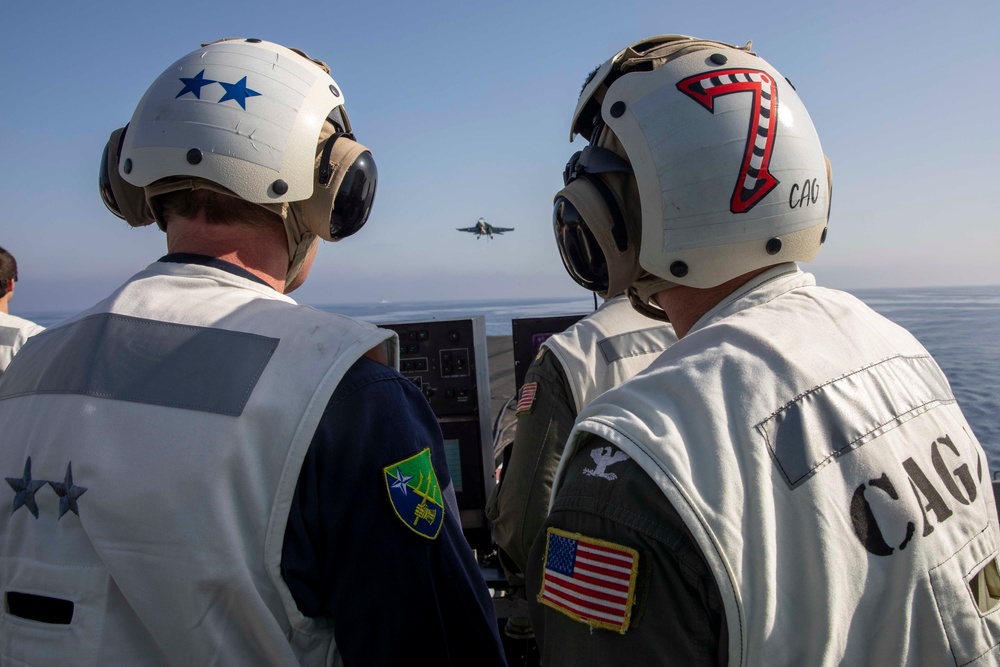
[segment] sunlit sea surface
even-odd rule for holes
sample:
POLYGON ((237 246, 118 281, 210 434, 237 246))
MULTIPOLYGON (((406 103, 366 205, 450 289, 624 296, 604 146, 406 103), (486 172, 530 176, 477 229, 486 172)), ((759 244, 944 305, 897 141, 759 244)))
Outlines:
MULTIPOLYGON (((989 456, 991 470, 1000 472, 1000 319, 1000 285, 970 287, 908 288, 856 290, 851 291, 875 310, 911 331, 933 355, 948 377, 955 395, 973 429, 989 456)), ((433 319, 460 319, 478 315, 485 315, 487 335, 510 335, 512 319, 540 317, 590 312, 595 306, 590 295, 578 298, 471 301, 386 302, 362 304, 323 304, 316 307, 378 324, 423 321, 433 319)), ((66 317, 71 313, 26 313, 17 313, 47 327, 66 317)))

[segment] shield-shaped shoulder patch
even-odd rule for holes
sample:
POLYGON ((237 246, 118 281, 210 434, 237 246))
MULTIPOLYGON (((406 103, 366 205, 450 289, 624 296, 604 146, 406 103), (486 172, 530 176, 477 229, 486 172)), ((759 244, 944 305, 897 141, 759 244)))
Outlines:
POLYGON ((440 485, 434 471, 429 448, 426 448, 416 455, 383 468, 386 486, 390 501, 397 516, 409 529, 428 539, 436 539, 443 523, 444 513, 443 500, 440 485))

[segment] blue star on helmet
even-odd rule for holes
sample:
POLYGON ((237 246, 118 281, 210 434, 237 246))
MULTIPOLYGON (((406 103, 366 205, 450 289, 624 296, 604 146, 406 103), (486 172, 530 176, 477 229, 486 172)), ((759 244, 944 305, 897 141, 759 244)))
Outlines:
POLYGON ((394 481, 391 486, 400 490, 401 490, 404 496, 407 494, 407 483, 412 480, 412 476, 408 476, 403 474, 397 466, 396 473, 393 477, 394 481))
POLYGON ((198 74, 193 77, 181 77, 180 81, 184 83, 184 87, 175 97, 175 99, 180 97, 188 93, 192 93, 196 98, 200 99, 200 94, 202 87, 218 82, 213 80, 205 79, 204 76, 205 71, 203 68, 198 74))
POLYGON ((246 105, 245 101, 247 97, 259 96, 261 93, 248 88, 246 84, 247 78, 245 75, 241 80, 234 84, 230 84, 223 82, 219 82, 224 88, 226 92, 222 98, 217 102, 221 103, 230 100, 236 100, 245 111, 246 105))

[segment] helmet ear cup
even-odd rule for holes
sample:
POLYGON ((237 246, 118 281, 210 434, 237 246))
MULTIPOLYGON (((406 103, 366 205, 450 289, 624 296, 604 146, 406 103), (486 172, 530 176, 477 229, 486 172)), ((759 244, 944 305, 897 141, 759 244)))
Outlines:
MULTIPOLYGON (((121 176, 119 163, 121 152, 128 126, 115 130, 111 135, 103 151, 99 173, 99 189, 103 202, 112 213, 132 226, 144 226, 154 222, 154 217, 147 204, 144 189, 127 182, 121 176)), ((128 163, 124 167, 128 170, 128 163)))
POLYGON ((376 193, 378 174, 376 164, 370 151, 365 150, 356 158, 347 171, 335 197, 330 220, 330 233, 333 240, 340 240, 356 233, 368 220, 376 193))
POLYGON ((326 139, 321 139, 320 147, 317 154, 316 179, 313 195, 310 199, 291 203, 291 208, 307 231, 328 241, 338 241, 357 232, 367 221, 374 201, 378 175, 374 159, 369 149, 355 141, 351 133, 335 132, 326 139))
MULTIPOLYGON (((611 233, 619 252, 627 252, 629 245, 625 217, 619 204, 610 187, 605 183, 599 174, 620 173, 631 173, 631 167, 627 162, 612 151, 597 145, 591 145, 574 154, 564 169, 563 180, 565 186, 569 186, 574 180, 583 179, 589 182, 600 195, 611 218, 611 233)), ((595 140, 601 131, 600 126, 595 132, 595 140)))
POLYGON ((561 257, 568 274, 579 284, 607 299, 625 290, 636 276, 639 269, 637 244, 629 240, 628 222, 621 203, 604 177, 621 177, 632 172, 630 164, 610 150, 592 145, 572 155, 563 173, 564 187, 555 197, 553 215, 553 227, 561 257))
POLYGON ((609 288, 608 263, 604 250, 573 201, 565 194, 561 193, 555 197, 553 216, 553 227, 559 252, 565 269, 572 279, 585 289, 606 295, 609 288))

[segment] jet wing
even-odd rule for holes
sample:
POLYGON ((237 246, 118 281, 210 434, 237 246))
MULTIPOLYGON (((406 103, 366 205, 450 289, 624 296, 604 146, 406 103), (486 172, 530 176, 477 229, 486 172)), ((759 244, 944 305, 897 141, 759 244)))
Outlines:
POLYGON ((476 233, 480 231, 479 228, 475 227, 470 227, 468 228, 456 228, 457 231, 476 233))
POLYGON ((493 227, 491 231, 495 234, 501 234, 505 232, 506 232, 514 231, 514 228, 503 228, 493 227))

